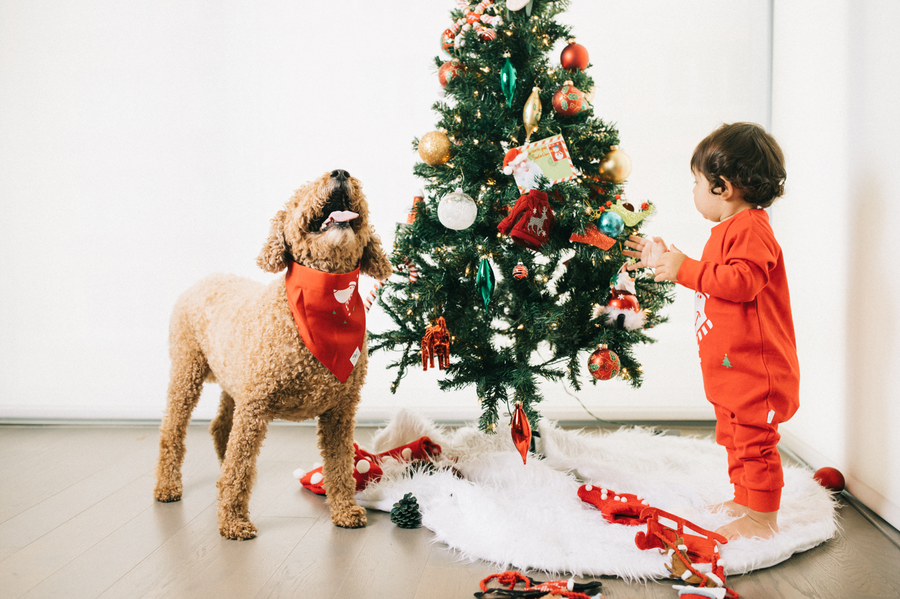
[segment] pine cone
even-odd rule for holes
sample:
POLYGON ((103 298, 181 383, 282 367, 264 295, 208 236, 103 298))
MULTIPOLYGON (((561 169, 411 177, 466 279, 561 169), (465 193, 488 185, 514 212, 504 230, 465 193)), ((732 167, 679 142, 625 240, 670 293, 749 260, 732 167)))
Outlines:
POLYGON ((390 516, 391 521, 399 527, 409 529, 420 527, 422 519, 418 504, 416 499, 412 493, 407 493, 399 502, 395 503, 391 511, 390 516))

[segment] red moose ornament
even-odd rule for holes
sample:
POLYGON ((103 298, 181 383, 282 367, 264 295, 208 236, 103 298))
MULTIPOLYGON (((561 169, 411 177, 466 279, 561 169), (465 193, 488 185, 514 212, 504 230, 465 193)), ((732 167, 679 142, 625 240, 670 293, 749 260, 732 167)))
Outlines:
POLYGON ((426 328, 426 332, 421 343, 421 348, 423 364, 423 371, 428 370, 429 366, 433 368, 435 365, 435 358, 437 358, 439 370, 444 370, 449 364, 449 350, 450 338, 446 327, 446 323, 444 317, 438 317, 436 324, 426 328))

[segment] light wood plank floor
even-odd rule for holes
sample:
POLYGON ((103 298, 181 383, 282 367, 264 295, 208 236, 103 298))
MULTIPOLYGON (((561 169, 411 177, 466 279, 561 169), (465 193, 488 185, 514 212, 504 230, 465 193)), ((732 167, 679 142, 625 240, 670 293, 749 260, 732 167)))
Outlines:
MULTIPOLYGON (((262 534, 247 543, 222 540, 216 529, 215 484, 219 468, 205 424, 191 425, 184 474, 184 500, 162 505, 151 498, 158 433, 156 426, 0 426, 0 597, 59 598, 97 597, 242 598, 291 597, 393 599, 435 599, 472 597, 481 579, 497 571, 490 563, 461 563, 447 547, 433 542, 428 529, 404 530, 392 525, 387 514, 371 511, 367 528, 348 531, 332 526, 323 499, 303 490, 290 473, 318 461, 313 426, 271 426, 259 462, 259 475, 251 501, 251 514, 262 534)), ((746 598, 900 598, 900 548, 850 504, 841 506, 842 531, 837 538, 772 568, 729 579, 730 585, 746 598)), ((637 584, 604 577, 603 592, 608 599, 676 598, 669 581, 637 584)), ((356 438, 365 447, 375 429, 359 427, 356 438)))

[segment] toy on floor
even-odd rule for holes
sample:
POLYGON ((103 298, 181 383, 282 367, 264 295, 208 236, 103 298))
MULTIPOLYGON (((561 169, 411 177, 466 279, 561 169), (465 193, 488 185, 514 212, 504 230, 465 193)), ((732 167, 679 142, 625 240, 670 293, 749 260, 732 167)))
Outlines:
POLYGON ((641 517, 643 510, 650 505, 643 497, 635 494, 618 493, 602 488, 598 488, 591 485, 582 485, 578 490, 578 497, 583 501, 591 504, 598 508, 608 522, 616 524, 635 525, 641 525, 646 523, 646 519, 641 517))
POLYGON ((535 599, 548 596, 557 596, 575 599, 595 599, 605 597, 598 592, 602 585, 601 581, 594 581, 587 583, 575 583, 573 579, 543 582, 532 579, 516 571, 507 571, 502 573, 489 576, 480 582, 481 592, 474 593, 475 598, 490 597, 513 597, 525 599, 535 599), (487 584, 495 578, 500 585, 508 585, 508 588, 497 587, 493 588, 488 588, 487 584), (524 588, 516 589, 517 584, 525 584, 524 588), (597 593, 591 595, 586 593, 597 593))
POLYGON ((422 523, 422 517, 417 500, 412 493, 407 493, 401 500, 394 504, 390 514, 390 520, 400 528, 411 529, 420 527, 422 523))
MULTIPOLYGON (((356 487, 356 492, 362 491, 367 485, 380 479, 383 474, 381 463, 388 458, 406 462, 410 462, 430 459, 441 454, 441 447, 430 440, 426 435, 415 441, 378 454, 373 454, 361 448, 354 442, 354 465, 353 476, 356 487)), ((326 495, 325 480, 322 466, 318 466, 308 472, 303 472, 300 468, 294 472, 294 476, 299 479, 304 488, 318 495, 326 495)))
POLYGON ((839 493, 843 491, 845 487, 845 479, 840 471, 831 467, 823 467, 816 471, 814 475, 815 480, 821 485, 827 489, 836 493, 839 493))
POLYGON ((679 596, 713 597, 717 599, 737 599, 740 595, 725 586, 724 563, 719 557, 718 544, 726 544, 728 539, 717 533, 706 530, 684 519, 653 507, 644 508, 641 517, 647 522, 647 532, 637 532, 635 543, 638 548, 644 550, 656 548, 671 557, 671 565, 666 565, 671 577, 702 588, 675 586, 679 591, 679 596), (661 523, 660 518, 672 521, 676 527, 672 528, 661 523), (695 535, 684 533, 686 528, 700 534, 695 535), (707 589, 713 594, 703 594, 698 591, 707 589))
POLYGON ((601 510, 604 519, 613 524, 636 525, 647 524, 647 531, 636 533, 635 543, 638 548, 644 550, 656 548, 670 557, 671 565, 665 565, 672 578, 707 589, 713 594, 696 594, 697 588, 676 586, 681 597, 707 597, 736 599, 739 595, 725 586, 724 563, 719 558, 718 543, 727 543, 727 539, 717 533, 703 529, 684 519, 650 506, 644 498, 635 494, 617 493, 604 488, 597 488, 591 485, 582 485, 578 490, 579 498, 601 510), (660 518, 671 521, 675 529, 661 523, 660 518), (700 534, 686 534, 685 528, 700 534))

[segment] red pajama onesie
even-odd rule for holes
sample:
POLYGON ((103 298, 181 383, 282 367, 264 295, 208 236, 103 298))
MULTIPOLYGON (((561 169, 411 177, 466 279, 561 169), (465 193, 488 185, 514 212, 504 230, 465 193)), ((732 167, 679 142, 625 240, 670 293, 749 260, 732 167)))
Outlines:
POLYGON ((799 370, 787 281, 781 251, 770 225, 767 213, 761 209, 748 209, 713 227, 700 260, 685 259, 676 275, 678 283, 696 291, 695 329, 698 341, 705 390, 708 400, 714 405, 717 420, 716 441, 727 449, 730 479, 734 486, 736 502, 757 511, 770 512, 778 509, 783 485, 781 461, 776 446, 780 438, 776 426, 792 417, 799 405, 799 370))

